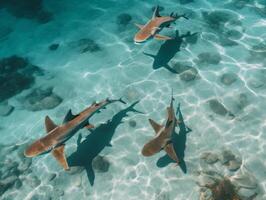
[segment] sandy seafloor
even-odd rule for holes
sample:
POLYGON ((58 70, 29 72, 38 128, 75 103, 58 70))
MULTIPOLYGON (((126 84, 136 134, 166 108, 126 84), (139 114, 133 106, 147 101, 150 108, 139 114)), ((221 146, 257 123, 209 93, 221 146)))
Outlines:
MULTIPOLYGON (((53 86, 56 94, 63 98, 63 102, 52 110, 31 111, 24 109, 19 100, 24 95, 32 89, 25 90, 7 101, 16 107, 9 116, 0 117, 0 143, 10 145, 26 143, 45 135, 44 118, 48 114, 57 124, 61 123, 66 112, 71 108, 76 114, 95 100, 101 100, 107 97, 114 98, 123 97, 130 104, 140 99, 140 102, 134 107, 145 114, 129 112, 122 122, 115 130, 111 143, 112 147, 106 147, 99 153, 111 162, 108 171, 103 173, 95 172, 94 186, 90 185, 85 171, 71 175, 63 170, 50 154, 34 158, 30 167, 31 171, 22 179, 22 186, 17 189, 11 186, 0 198, 17 200, 28 199, 111 199, 115 200, 126 199, 165 199, 190 200, 199 199, 199 188, 196 182, 195 171, 213 168, 228 173, 218 162, 212 166, 201 164, 200 155, 205 151, 219 152, 223 149, 229 149, 242 159, 242 168, 248 169, 257 179, 261 192, 255 199, 266 199, 264 193, 266 189, 266 139, 265 135, 266 125, 266 93, 265 53, 260 52, 256 59, 252 59, 252 47, 266 40, 266 17, 255 7, 264 8, 266 1, 250 1, 241 9, 225 4, 230 1, 199 0, 186 4, 181 4, 176 0, 149 1, 139 0, 81 0, 77 1, 63 0, 56 1, 48 0, 43 4, 54 16, 53 20, 45 24, 40 24, 33 20, 14 17, 4 10, 0 10, 0 24, 10 27, 13 31, 5 39, 0 41, 0 58, 16 55, 28 58, 30 62, 44 69, 49 74, 38 78, 32 88, 53 86), (162 14, 168 14, 173 11, 188 13, 189 20, 179 19, 172 29, 165 30, 165 34, 172 35, 176 28, 183 34, 189 31, 198 33, 198 41, 194 44, 182 44, 181 48, 169 63, 172 67, 176 62, 185 61, 198 70, 198 77, 190 81, 181 80, 179 74, 174 74, 163 68, 156 70, 152 68, 153 59, 143 54, 143 51, 154 55, 164 42, 153 40, 141 45, 134 44, 133 39, 137 29, 132 22, 145 23, 152 15, 152 7, 158 4, 164 7, 162 14), (164 155, 163 151, 147 159, 141 155, 142 146, 155 134, 148 122, 148 117, 160 122, 164 122, 172 88, 173 88, 176 107, 180 103, 186 125, 193 130, 187 136, 185 155, 187 170, 186 174, 173 163, 161 168, 156 165, 157 160, 164 155), (211 27, 202 16, 202 12, 217 10, 230 12, 238 22, 232 25, 226 21, 225 27, 229 30, 233 29, 240 32, 241 36, 235 39, 236 45, 223 45, 219 40, 221 32, 211 27), (100 47, 101 51, 80 53, 78 49, 68 44, 82 38, 92 38, 100 47), (222 60, 217 64, 212 64, 196 62, 198 55, 204 52, 219 53, 222 60), (235 116, 223 116, 213 112, 209 105, 209 99, 216 99, 235 116), (221 76, 226 72, 237 74, 237 80, 229 85, 221 83, 221 76), (130 14, 133 18, 128 25, 117 25, 117 16, 122 13, 130 14), (35 176, 40 180, 39 184, 29 184, 27 176, 35 176), (57 50, 51 51, 47 48, 54 43, 61 44, 57 50), (239 98, 240 93, 245 95, 244 106, 239 106, 242 102, 239 98), (51 181, 46 181, 50 173, 55 173, 56 177, 51 181), (131 127, 129 122, 134 120, 137 126, 131 127)), ((105 122, 128 105, 114 103, 102 112, 92 117, 91 122, 97 126, 105 122)), ((79 133, 85 138, 91 133, 84 128, 66 143, 66 151, 67 158, 76 150, 79 133)))

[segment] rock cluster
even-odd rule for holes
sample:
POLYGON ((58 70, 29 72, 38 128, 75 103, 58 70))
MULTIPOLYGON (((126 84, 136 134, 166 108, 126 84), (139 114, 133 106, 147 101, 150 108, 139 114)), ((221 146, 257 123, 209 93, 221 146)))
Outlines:
POLYGON ((1 0, 0 3, 0 9, 3 8, 7 9, 7 11, 16 17, 20 18, 24 18, 36 20, 40 23, 46 23, 52 20, 53 18, 53 16, 51 12, 47 11, 43 8, 43 4, 42 0, 1 0))
POLYGON ((201 156, 201 160, 207 164, 212 165, 218 161, 229 170, 231 171, 231 175, 229 176, 222 173, 223 170, 219 171, 209 170, 205 171, 201 171, 197 174, 197 178, 196 182, 200 187, 200 200, 218 200, 222 199, 231 200, 251 200, 255 198, 259 193, 259 186, 255 177, 243 166, 240 158, 235 155, 229 150, 223 150, 220 154, 212 152, 204 152, 201 156))
POLYGON ((220 63, 221 59, 221 57, 219 53, 207 52, 202 52, 204 53, 200 53, 198 56, 198 59, 195 61, 199 64, 211 64, 216 65, 220 63))
POLYGON ((123 14, 119 14, 116 19, 116 22, 118 26, 126 26, 130 23, 132 19, 131 15, 130 15, 126 13, 121 13, 123 14))
POLYGON ((81 53, 91 52, 91 53, 100 51, 101 49, 101 47, 93 40, 89 38, 81 38, 83 39, 78 39, 80 40, 70 42, 69 45, 71 48, 76 49, 81 53))
POLYGON ((20 152, 25 150, 23 145, 17 146, 19 145, 4 145, 0 144, 0 196, 10 189, 13 188, 19 189, 22 185, 23 183, 23 176, 30 173, 31 159, 29 158, 24 157, 23 153, 20 152), (15 155, 16 153, 17 151, 17 156, 15 155))
POLYGON ((179 75, 181 80, 187 82, 194 80, 199 77, 198 72, 198 70, 196 68, 192 67, 185 63, 180 62, 176 62, 176 63, 172 65, 174 66, 172 67, 179 75))
POLYGON ((63 100, 62 98, 53 92, 53 88, 51 87, 47 88, 37 88, 33 89, 30 93, 23 98, 22 97, 23 106, 28 110, 33 111, 37 111, 49 109, 52 109, 58 106, 63 100))
POLYGON ((14 55, 14 56, 3 58, 0 61, 0 92, 1 90, 0 97, 0 102, 6 100, 11 97, 19 93, 24 90, 29 88, 34 84, 35 80, 35 75, 43 75, 43 71, 38 67, 33 65, 26 59, 25 58, 14 55))
POLYGON ((107 172, 109 168, 110 164, 109 160, 107 159, 103 156, 98 155, 98 156, 95 157, 92 162, 92 166, 95 171, 103 173, 103 172, 107 172))
POLYGON ((232 171, 236 171, 241 167, 242 163, 241 159, 240 159, 233 154, 230 150, 224 150, 218 155, 217 153, 209 152, 205 152, 200 156, 201 160, 208 164, 213 164, 219 161, 220 161, 221 164, 227 167, 228 170, 232 171))

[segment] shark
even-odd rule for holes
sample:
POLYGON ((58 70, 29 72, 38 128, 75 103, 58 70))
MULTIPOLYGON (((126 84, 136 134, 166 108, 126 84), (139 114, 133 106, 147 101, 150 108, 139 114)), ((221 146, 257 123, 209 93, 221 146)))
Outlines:
POLYGON ((170 158, 174 160, 178 165, 179 161, 179 160, 175 151, 174 148, 172 140, 172 135, 175 131, 175 127, 180 123, 177 119, 175 113, 173 105, 174 99, 172 94, 171 102, 169 107, 167 107, 167 120, 165 125, 162 125, 158 123, 151 119, 149 119, 149 122, 154 130, 156 134, 154 138, 152 138, 149 142, 145 144, 142 150, 142 155, 148 157, 153 155, 161 151, 162 150, 164 150, 170 158))
POLYGON ((134 42, 137 44, 146 42, 147 41, 152 38, 154 38, 158 40, 171 40, 172 38, 168 36, 160 35, 159 32, 165 27, 170 27, 170 24, 174 22, 178 19, 182 17, 186 19, 189 19, 183 14, 184 15, 179 15, 173 13, 173 12, 169 15, 171 16, 161 16, 159 12, 159 6, 156 6, 156 7, 153 13, 152 17, 145 25, 141 25, 136 23, 135 25, 140 29, 136 34, 134 38, 134 42))
POLYGON ((107 98, 98 103, 94 102, 88 107, 76 115, 73 115, 71 109, 67 113, 64 119, 62 124, 60 125, 55 124, 49 116, 45 116, 45 125, 47 134, 34 142, 25 149, 24 154, 27 157, 34 157, 45 153, 52 152, 52 154, 59 163, 65 170, 69 170, 69 166, 64 153, 65 143, 72 137, 81 129, 84 128, 91 129, 95 126, 89 123, 89 119, 96 113, 101 111, 101 109, 105 109, 107 105, 116 102, 120 102, 126 104, 122 99, 111 100, 107 98))

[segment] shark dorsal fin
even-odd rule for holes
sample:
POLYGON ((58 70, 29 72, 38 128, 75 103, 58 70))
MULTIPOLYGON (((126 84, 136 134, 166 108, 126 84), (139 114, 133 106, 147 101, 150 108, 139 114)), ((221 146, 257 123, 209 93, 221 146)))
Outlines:
POLYGON ((155 132, 158 133, 163 127, 163 126, 154 121, 155 120, 149 119, 149 121, 155 132))
POLYGON ((58 126, 49 118, 51 117, 47 116, 45 118, 45 125, 47 133, 48 133, 52 130, 56 128, 58 126))
POLYGON ((153 18, 153 19, 157 17, 161 17, 159 13, 160 7, 157 5, 154 10, 152 18, 153 18))
POLYGON ((64 154, 64 149, 65 145, 63 145, 65 144, 61 145, 53 149, 52 152, 53 155, 60 164, 64 169, 65 170, 69 170, 69 168, 66 158, 64 154))
POLYGON ((63 123, 65 123, 72 120, 73 119, 79 115, 73 115, 71 110, 70 108, 66 115, 63 121, 63 123))

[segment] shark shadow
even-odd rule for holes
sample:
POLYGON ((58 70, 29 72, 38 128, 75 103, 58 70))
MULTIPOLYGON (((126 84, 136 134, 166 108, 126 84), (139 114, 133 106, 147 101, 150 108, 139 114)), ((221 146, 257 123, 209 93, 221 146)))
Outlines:
POLYGON ((154 55, 143 52, 144 54, 153 58, 154 59, 153 64, 153 69, 156 70, 163 67, 167 69, 169 71, 173 73, 177 74, 179 73, 172 68, 168 64, 171 60, 176 54, 176 53, 180 51, 180 48, 184 38, 187 37, 189 37, 194 35, 198 33, 194 33, 192 34, 189 32, 185 33, 187 34, 179 35, 179 30, 176 30, 176 34, 175 38, 168 40, 162 44, 159 50, 156 55, 154 55))
POLYGON ((95 173, 92 167, 92 162, 95 157, 100 154, 101 151, 107 146, 111 146, 110 143, 118 126, 123 123, 123 118, 128 116, 127 112, 133 112, 142 113, 134 109, 134 106, 140 101, 137 101, 132 104, 126 108, 122 110, 113 116, 111 120, 109 120, 104 124, 102 124, 94 129, 88 136, 86 136, 85 140, 81 142, 81 134, 77 141, 77 150, 68 157, 68 162, 70 167, 73 166, 80 166, 85 168, 89 182, 93 186, 95 178, 95 173))
MULTIPOLYGON (((188 171, 187 170, 186 164, 184 159, 185 155, 186 141, 187 137, 187 133, 191 132, 192 130, 185 125, 182 113, 179 106, 177 109, 178 118, 180 122, 178 125, 179 125, 179 134, 178 134, 175 132, 173 133, 172 138, 174 149, 179 160, 179 165, 184 174, 188 171)), ((161 168, 167 166, 169 163, 174 162, 167 154, 166 155, 160 158, 159 159, 156 164, 157 166, 161 168)))

